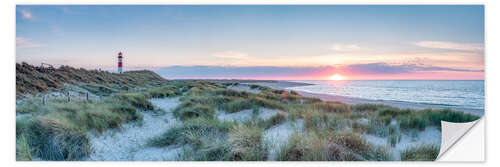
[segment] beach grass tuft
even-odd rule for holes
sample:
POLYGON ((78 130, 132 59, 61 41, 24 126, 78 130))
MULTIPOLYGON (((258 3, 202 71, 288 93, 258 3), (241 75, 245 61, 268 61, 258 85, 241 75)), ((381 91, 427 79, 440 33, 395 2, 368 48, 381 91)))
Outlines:
MULTIPOLYGON (((174 117, 182 122, 169 129, 165 129, 164 133, 149 140, 147 145, 157 147, 181 146, 187 148, 179 160, 232 161, 258 161, 267 159, 270 148, 263 140, 265 132, 274 126, 299 119, 303 120, 303 129, 292 132, 286 143, 282 143, 277 153, 277 160, 308 161, 334 161, 393 160, 391 149, 400 142, 404 133, 415 133, 414 137, 428 126, 440 127, 440 121, 463 122, 476 120, 480 117, 447 109, 431 110, 419 110, 401 109, 381 104, 360 104, 350 105, 338 102, 329 102, 314 98, 303 97, 296 92, 279 90, 257 85, 248 87, 260 90, 260 92, 249 92, 226 88, 232 86, 242 86, 238 82, 216 83, 205 81, 171 81, 146 89, 134 90, 112 86, 106 85, 90 85, 87 89, 103 90, 104 96, 95 101, 73 100, 69 102, 58 99, 51 99, 45 106, 41 106, 39 98, 26 99, 15 111, 34 114, 33 116, 16 119, 16 155, 18 160, 30 160, 36 157, 45 160, 79 160, 88 155, 91 147, 87 138, 88 133, 100 133, 111 128, 118 128, 124 123, 131 121, 142 122, 141 110, 160 114, 165 112, 154 107, 148 99, 156 98, 179 97, 181 103, 172 110, 174 117), (252 119, 243 121, 222 121, 215 117, 216 110, 234 114, 247 109, 252 109, 252 119), (364 139, 366 133, 387 139, 388 146, 378 146, 364 139), (259 117, 269 109, 280 110, 278 113, 265 119, 259 117)), ((431 160, 436 149, 428 145, 407 149, 400 154, 403 160, 431 160)))
POLYGON ((229 132, 228 136, 229 136, 228 140, 230 144, 231 152, 231 160, 237 160, 254 161, 265 160, 267 151, 265 148, 262 140, 263 128, 256 126, 252 126, 252 124, 240 124, 232 127, 229 132))
POLYGON ((434 145, 422 145, 420 146, 416 146, 407 148, 401 152, 401 160, 404 161, 432 161, 436 159, 440 151, 438 146, 434 145))

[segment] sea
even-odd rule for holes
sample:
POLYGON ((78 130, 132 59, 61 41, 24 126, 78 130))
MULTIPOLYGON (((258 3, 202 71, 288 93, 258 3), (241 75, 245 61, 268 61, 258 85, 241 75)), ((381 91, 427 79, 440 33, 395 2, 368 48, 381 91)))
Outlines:
POLYGON ((334 81, 313 81, 310 80, 306 81, 295 81, 314 85, 292 87, 288 89, 313 93, 317 93, 374 100, 387 100, 429 104, 451 106, 463 108, 478 109, 484 109, 485 92, 484 85, 484 80, 356 80, 334 81))

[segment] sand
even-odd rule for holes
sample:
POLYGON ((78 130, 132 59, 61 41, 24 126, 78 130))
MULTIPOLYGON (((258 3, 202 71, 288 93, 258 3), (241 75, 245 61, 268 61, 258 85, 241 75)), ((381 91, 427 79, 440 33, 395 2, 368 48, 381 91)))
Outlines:
POLYGON ((171 110, 180 104, 178 98, 168 98, 166 99, 151 99, 151 102, 156 106, 161 108, 167 112, 163 115, 155 115, 150 112, 142 112, 144 118, 142 124, 132 123, 128 123, 122 126, 120 130, 113 129, 107 130, 103 133, 97 136, 91 133, 88 134, 89 139, 92 146, 93 151, 89 157, 85 160, 94 161, 161 161, 176 160, 180 155, 183 152, 181 147, 171 147, 163 148, 151 147, 147 145, 147 141, 151 138, 159 135, 163 133, 168 129, 179 123, 172 115, 171 110))
POLYGON ((246 84, 240 84, 238 85, 232 85, 227 87, 227 88, 239 91, 245 91, 253 93, 259 93, 262 91, 258 89, 254 89, 250 88, 250 86, 246 84))
POLYGON ((439 131, 438 127, 430 126, 424 130, 419 132, 417 137, 413 137, 408 133, 402 133, 402 137, 399 143, 398 143, 393 147, 391 147, 388 141, 388 137, 381 137, 369 134, 364 134, 365 139, 369 142, 375 145, 380 146, 384 146, 388 148, 392 154, 394 160, 400 160, 400 153, 407 148, 415 146, 420 146, 426 144, 433 144, 439 146, 441 145, 441 131, 439 131))
MULTIPOLYGON (((254 119, 253 117, 253 110, 251 109, 247 109, 237 112, 231 113, 227 113, 223 111, 217 110, 216 111, 216 116, 219 120, 224 121, 233 121, 242 122, 246 120, 250 120, 254 119)), ((281 111, 280 110, 264 108, 259 108, 259 114, 255 116, 257 117, 255 119, 261 119, 266 120, 279 113, 281 111)))
POLYGON ((263 139, 264 143, 268 146, 268 160, 271 161, 277 160, 277 156, 280 151, 280 148, 286 144, 287 144, 288 140, 293 133, 298 132, 303 132, 304 130, 304 124, 302 119, 297 119, 294 121, 287 121, 279 125, 274 126, 268 129, 264 132, 263 139))
POLYGON ((274 82, 259 82, 253 83, 263 86, 267 86, 276 89, 289 90, 293 90, 297 92, 301 95, 305 97, 309 97, 318 98, 325 101, 337 101, 348 104, 359 104, 363 103, 382 104, 400 108, 407 109, 414 109, 418 110, 425 109, 441 109, 450 108, 457 111, 462 111, 473 114, 479 116, 484 115, 484 110, 480 109, 463 108, 455 106, 432 104, 414 103, 410 102, 387 100, 374 100, 359 98, 350 97, 334 95, 323 94, 307 92, 303 91, 295 90, 294 87, 304 86, 311 85, 309 84, 296 82, 286 81, 276 81, 274 82))

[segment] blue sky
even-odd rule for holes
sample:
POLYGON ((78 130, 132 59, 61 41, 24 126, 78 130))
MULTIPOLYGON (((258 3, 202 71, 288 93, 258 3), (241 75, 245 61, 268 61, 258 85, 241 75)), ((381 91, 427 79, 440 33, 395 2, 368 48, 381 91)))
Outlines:
POLYGON ((484 76, 483 72, 476 72, 484 69, 484 7, 480 5, 456 5, 452 6, 432 5, 373 5, 369 6, 355 5, 246 5, 239 6, 227 5, 183 6, 169 5, 126 5, 122 6, 108 5, 44 5, 40 6, 26 5, 18 5, 16 11, 16 54, 17 62, 63 64, 87 68, 113 69, 116 64, 116 52, 124 51, 124 64, 126 69, 149 68, 153 69, 166 68, 173 66, 213 66, 250 67, 255 66, 278 67, 319 67, 343 69, 360 64, 383 64, 389 68, 410 65, 426 68, 455 70, 435 70, 445 75, 462 70, 456 77, 471 78, 484 76))

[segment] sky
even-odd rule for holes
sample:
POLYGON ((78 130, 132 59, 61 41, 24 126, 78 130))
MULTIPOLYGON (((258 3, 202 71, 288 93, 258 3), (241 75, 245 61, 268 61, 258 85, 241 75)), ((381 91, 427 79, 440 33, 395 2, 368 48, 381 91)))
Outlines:
POLYGON ((480 5, 17 5, 16 10, 16 62, 25 62, 36 65, 43 63, 116 71, 117 53, 121 50, 124 54, 124 70, 150 69, 169 79, 269 79, 292 80, 316 80, 329 79, 333 75, 340 75, 345 79, 359 80, 384 79, 424 79, 455 80, 484 79, 484 6, 480 5))

